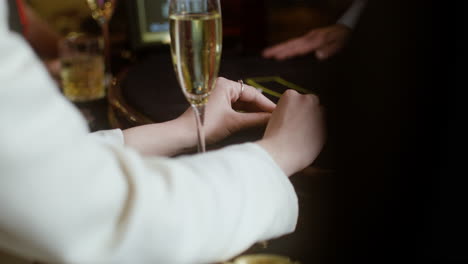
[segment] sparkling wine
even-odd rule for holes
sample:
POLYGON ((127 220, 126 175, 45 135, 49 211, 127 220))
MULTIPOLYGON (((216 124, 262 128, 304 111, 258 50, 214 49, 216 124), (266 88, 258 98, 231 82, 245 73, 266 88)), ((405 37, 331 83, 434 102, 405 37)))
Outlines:
POLYGON ((219 12, 209 12, 211 13, 181 14, 174 14, 169 16, 170 24, 171 46, 172 57, 175 70, 178 80, 187 99, 193 105, 204 105, 206 102, 211 91, 214 87, 219 68, 222 46, 222 27, 221 16, 219 12))

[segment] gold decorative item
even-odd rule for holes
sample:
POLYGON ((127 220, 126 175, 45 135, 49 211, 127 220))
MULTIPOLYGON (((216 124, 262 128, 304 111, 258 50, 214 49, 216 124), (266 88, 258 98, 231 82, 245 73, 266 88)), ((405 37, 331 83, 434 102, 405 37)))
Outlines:
POLYGON ((226 262, 221 264, 302 264, 299 262, 290 260, 290 258, 283 256, 272 254, 248 254, 250 255, 246 255, 240 256, 236 258, 231 262, 226 262))
POLYGON ((116 4, 117 0, 86 0, 91 11, 92 17, 97 21, 101 28, 104 41, 104 56, 106 64, 106 70, 105 68, 106 76, 106 85, 109 85, 112 78, 111 69, 111 62, 110 43, 109 26, 109 22, 113 14, 116 4))
POLYGON ((82 102, 95 100, 105 97, 105 91, 104 60, 102 54, 102 43, 99 38, 94 37, 83 34, 72 33, 60 41, 59 46, 59 52, 61 67, 60 75, 61 83, 61 87, 64 94, 69 100, 76 102, 82 102))

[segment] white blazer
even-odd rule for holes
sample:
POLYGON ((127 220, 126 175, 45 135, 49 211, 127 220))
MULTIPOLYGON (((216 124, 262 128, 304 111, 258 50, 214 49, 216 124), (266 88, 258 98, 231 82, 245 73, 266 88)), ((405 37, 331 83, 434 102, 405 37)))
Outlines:
POLYGON ((35 259, 48 263, 142 263, 210 263, 228 259, 242 252, 258 241, 270 239, 292 232, 295 228, 298 215, 297 197, 290 182, 265 150, 252 143, 234 146, 204 154, 176 158, 144 157, 124 145, 121 130, 106 131, 107 139, 89 133, 86 123, 78 111, 61 94, 42 65, 22 38, 8 30, 6 0, 0 2, 0 249, 29 260, 35 259))

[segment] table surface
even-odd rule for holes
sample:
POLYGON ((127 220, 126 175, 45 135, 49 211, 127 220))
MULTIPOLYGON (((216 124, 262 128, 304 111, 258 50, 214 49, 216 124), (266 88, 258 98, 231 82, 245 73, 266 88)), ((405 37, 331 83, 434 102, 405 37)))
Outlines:
MULTIPOLYGON (((294 233, 269 241, 266 246, 262 244, 255 244, 243 254, 265 253, 283 255, 304 263, 319 262, 320 250, 327 236, 326 231, 328 213, 326 209, 329 195, 322 190, 327 190, 327 176, 332 172, 316 164, 296 174, 291 179, 298 195, 300 212, 297 228, 294 233)), ((128 68, 120 81, 123 95, 130 105, 156 122, 162 122, 176 117, 186 109, 188 105, 177 83, 173 70, 169 51, 151 54, 128 68)), ((278 76, 315 92, 320 87, 314 87, 318 64, 313 57, 309 56, 281 62, 263 59, 259 57, 227 56, 223 57, 219 75, 233 80, 269 76, 278 76)), ((105 99, 92 102, 75 104, 86 117, 92 131, 111 128, 107 115, 109 104, 105 99)), ((215 147, 259 139, 263 131, 258 129, 245 131, 224 141, 215 147)))
MULTIPOLYGON (((129 67, 125 77, 121 80, 122 91, 123 95, 129 104, 133 106, 137 110, 158 122, 165 121, 175 118, 185 110, 189 105, 183 95, 175 76, 169 50, 162 50, 159 52, 150 54, 135 64, 129 67)), ((219 76, 234 80, 251 78, 256 77, 279 76, 287 80, 315 92, 318 88, 313 86, 316 75, 314 73, 318 67, 318 63, 313 56, 306 56, 299 58, 280 62, 272 60, 267 60, 257 56, 243 56, 226 52, 222 57, 219 76)))

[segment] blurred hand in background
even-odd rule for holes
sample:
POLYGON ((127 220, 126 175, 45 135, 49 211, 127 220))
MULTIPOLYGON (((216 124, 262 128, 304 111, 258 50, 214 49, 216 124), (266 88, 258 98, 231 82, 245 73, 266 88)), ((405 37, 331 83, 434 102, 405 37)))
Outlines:
POLYGON ((337 22, 331 25, 313 29, 300 37, 289 40, 265 49, 262 53, 263 57, 268 58, 273 58, 278 60, 282 60, 315 52, 317 59, 324 60, 336 54, 343 49, 357 22, 363 9, 366 5, 367 0, 353 0, 348 8, 337 22))
POLYGON ((268 48, 262 52, 262 56, 266 58, 271 58, 279 60, 282 60, 315 52, 317 58, 321 60, 327 59, 340 51, 344 46, 351 33, 351 29, 345 25, 335 24, 330 26, 314 29, 300 37, 292 39, 268 48))

